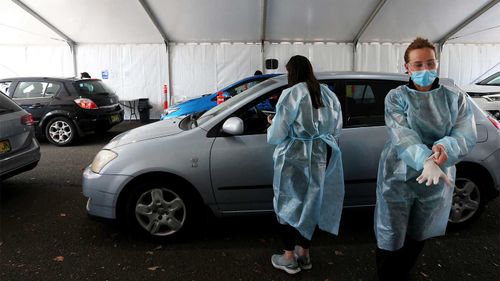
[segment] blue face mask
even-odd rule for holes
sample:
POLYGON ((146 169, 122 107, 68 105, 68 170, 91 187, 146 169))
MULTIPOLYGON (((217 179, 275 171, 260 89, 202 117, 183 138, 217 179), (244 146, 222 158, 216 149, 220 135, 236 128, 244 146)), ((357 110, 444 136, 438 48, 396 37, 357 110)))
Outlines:
POLYGON ((437 76, 437 71, 435 70, 423 70, 419 71, 415 71, 411 74, 411 78, 414 83, 422 87, 426 87, 431 85, 433 83, 437 76))

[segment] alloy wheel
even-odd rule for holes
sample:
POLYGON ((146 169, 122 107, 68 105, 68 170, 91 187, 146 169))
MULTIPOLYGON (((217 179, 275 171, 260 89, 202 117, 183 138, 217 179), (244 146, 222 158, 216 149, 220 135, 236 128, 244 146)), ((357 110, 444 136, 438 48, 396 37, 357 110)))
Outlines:
POLYGON ((62 144, 67 142, 71 139, 73 132, 72 128, 66 121, 62 120, 57 120, 51 124, 48 130, 49 135, 51 139, 55 142, 59 144, 62 144))
POLYGON ((168 189, 162 188, 154 188, 146 191, 139 196, 135 206, 135 215, 139 225, 152 235, 157 236, 166 236, 171 235, 181 230, 185 223, 186 217, 186 207, 184 202, 178 194, 168 189))
POLYGON ((465 178, 457 178, 455 182, 455 186, 452 203, 451 211, 449 219, 450 223, 461 223, 466 221, 472 218, 476 213, 479 209, 481 200, 479 187, 472 180, 465 178))

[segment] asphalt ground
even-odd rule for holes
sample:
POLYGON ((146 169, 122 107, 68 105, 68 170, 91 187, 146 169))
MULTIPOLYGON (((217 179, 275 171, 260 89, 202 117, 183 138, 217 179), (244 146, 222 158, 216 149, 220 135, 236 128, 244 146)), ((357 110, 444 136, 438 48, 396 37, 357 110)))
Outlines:
MULTIPOLYGON (((313 270, 292 276, 273 268, 270 263, 271 254, 280 252, 281 246, 275 219, 272 215, 223 218, 210 218, 195 232, 181 241, 165 244, 157 244, 136 236, 114 223, 93 220, 88 217, 85 210, 86 200, 82 194, 81 185, 82 169, 91 162, 94 156, 113 136, 141 124, 137 122, 123 122, 104 135, 86 137, 75 146, 67 147, 57 147, 45 142, 41 143, 42 159, 35 169, 2 182, 0 189, 0 280, 240 280, 373 280, 375 272, 373 221, 373 209, 344 210, 343 214, 340 235, 336 237, 320 231, 316 231, 311 252, 313 270)), ((497 198, 488 205, 479 219, 464 229, 448 231, 446 236, 430 240, 426 245, 413 274, 414 280, 500 280, 500 199, 497 198)))

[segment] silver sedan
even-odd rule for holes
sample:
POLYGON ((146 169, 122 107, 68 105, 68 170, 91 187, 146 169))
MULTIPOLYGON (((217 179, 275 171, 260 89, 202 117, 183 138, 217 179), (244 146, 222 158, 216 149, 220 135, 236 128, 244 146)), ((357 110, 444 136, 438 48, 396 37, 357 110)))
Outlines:
MULTIPOLYGON (((90 215, 123 221, 136 230, 152 238, 170 239, 180 235, 194 225, 207 208, 217 216, 272 212, 272 175, 273 171, 272 154, 275 147, 266 143, 267 113, 272 110, 282 90, 287 87, 287 78, 283 75, 265 81, 199 116, 189 116, 182 119, 170 119, 140 127, 117 136, 98 153, 90 166, 83 173, 83 193, 88 199, 87 210, 90 215)), ((407 76, 394 74, 339 72, 335 73, 318 73, 317 78, 335 92, 342 104, 344 127, 339 143, 343 156, 346 190, 344 207, 370 206, 374 205, 378 161, 387 137, 384 121, 384 99, 389 90, 407 82, 407 76)), ((485 203, 500 190, 500 125, 474 105, 474 110, 478 131, 478 142, 475 148, 457 167, 457 177, 450 221, 459 224, 468 223, 479 215, 485 203)), ((442 78, 442 82, 454 88, 453 82, 442 78)))

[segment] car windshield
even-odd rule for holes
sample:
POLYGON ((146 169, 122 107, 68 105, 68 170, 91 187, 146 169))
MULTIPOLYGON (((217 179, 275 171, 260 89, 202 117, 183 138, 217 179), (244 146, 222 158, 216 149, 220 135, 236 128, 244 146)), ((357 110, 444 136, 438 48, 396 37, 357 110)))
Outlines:
POLYGON ((498 72, 493 75, 485 79, 479 83, 477 84, 481 85, 485 85, 500 86, 500 72, 498 72))
POLYGON ((114 94, 114 91, 104 83, 102 81, 98 80, 82 80, 75 82, 75 85, 78 90, 80 94, 86 95, 97 94, 114 94))
POLYGON ((214 107, 203 114, 193 121, 195 123, 190 127, 195 127, 200 125, 211 119, 212 117, 216 116, 222 112, 227 108, 231 107, 232 105, 237 103, 248 96, 278 82, 273 79, 269 79, 229 99, 221 104, 214 107))

